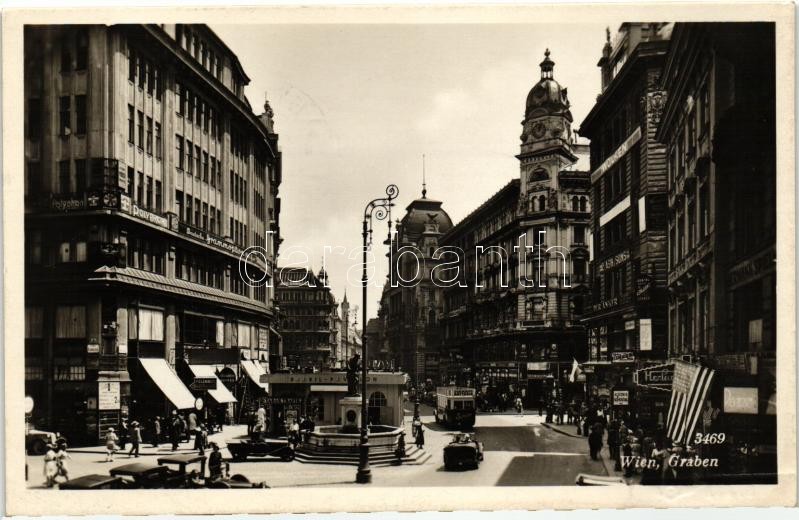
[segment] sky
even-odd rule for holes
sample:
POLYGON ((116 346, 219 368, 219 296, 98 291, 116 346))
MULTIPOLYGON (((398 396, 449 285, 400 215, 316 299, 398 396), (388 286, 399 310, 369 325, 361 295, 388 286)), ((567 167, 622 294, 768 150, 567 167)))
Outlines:
MULTIPOLYGON (((282 239, 278 265, 299 264, 320 270, 326 245, 331 248, 324 260, 332 291, 339 302, 346 292, 351 305, 361 306, 361 223, 366 202, 385 195, 385 187, 392 182, 399 187, 399 197, 391 219, 402 218, 406 206, 421 195, 423 156, 428 198, 440 200, 455 224, 520 173, 517 159, 526 95, 540 77, 539 65, 549 47, 556 80, 568 90, 576 130, 600 92, 599 60, 608 25, 614 35, 620 21, 598 19, 595 24, 554 24, 284 25, 210 25, 238 56, 252 82, 244 90, 255 112, 261 114, 266 94, 272 107, 283 160, 283 178, 279 193, 282 203, 280 219, 282 239)), ((384 222, 375 222, 374 269, 370 273, 367 316, 375 317, 386 271, 384 238, 388 230, 384 222)))

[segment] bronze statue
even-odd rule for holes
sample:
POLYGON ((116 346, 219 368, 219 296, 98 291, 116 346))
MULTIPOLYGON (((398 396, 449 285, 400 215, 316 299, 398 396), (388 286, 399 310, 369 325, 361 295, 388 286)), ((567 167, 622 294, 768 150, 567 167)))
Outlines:
POLYGON ((360 364, 360 357, 358 353, 355 353, 353 357, 348 360, 347 367, 347 383, 348 387, 347 396, 357 396, 361 394, 358 392, 360 364))

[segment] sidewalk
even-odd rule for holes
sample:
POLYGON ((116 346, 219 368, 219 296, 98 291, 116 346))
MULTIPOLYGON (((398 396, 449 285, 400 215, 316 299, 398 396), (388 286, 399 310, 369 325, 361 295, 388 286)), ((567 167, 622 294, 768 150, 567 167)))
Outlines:
MULTIPOLYGON (((615 461, 611 459, 609 453, 607 445, 603 444, 602 450, 600 450, 599 456, 608 475, 623 478, 629 484, 636 484, 640 483, 641 475, 635 472, 632 477, 624 477, 624 471, 615 471, 615 461)), ((541 422, 542 426, 564 435, 572 437, 585 439, 587 446, 588 438, 582 435, 577 435, 577 425, 573 424, 563 424, 547 423, 541 422)))
MULTIPOLYGON (((183 441, 179 443, 177 450, 173 452, 171 442, 166 438, 156 449, 148 440, 140 444, 139 455, 143 457, 146 456, 162 456, 174 453, 179 454, 198 452, 194 447, 194 436, 187 442, 183 441)), ((215 433, 208 436, 208 442, 216 442, 223 451, 228 441, 235 439, 246 437, 247 431, 247 425, 232 425, 230 426, 225 426, 222 432, 215 433)), ((103 445, 83 447, 69 447, 69 453, 87 453, 106 454, 106 449, 104 443, 103 445)), ((117 458, 125 458, 130 450, 132 445, 129 441, 123 450, 119 450, 115 456, 117 458)), ((206 448, 206 455, 211 448, 206 448)))

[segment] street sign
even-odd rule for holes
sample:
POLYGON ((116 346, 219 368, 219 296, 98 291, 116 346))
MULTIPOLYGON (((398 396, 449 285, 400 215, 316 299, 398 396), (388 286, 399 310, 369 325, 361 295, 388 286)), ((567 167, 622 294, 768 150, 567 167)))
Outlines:
POLYGON ((198 391, 209 390, 216 390, 216 382, 218 380, 214 377, 195 377, 193 381, 190 385, 190 389, 198 391))
POLYGON ((629 406, 629 390, 613 390, 612 397, 612 404, 615 406, 629 406))

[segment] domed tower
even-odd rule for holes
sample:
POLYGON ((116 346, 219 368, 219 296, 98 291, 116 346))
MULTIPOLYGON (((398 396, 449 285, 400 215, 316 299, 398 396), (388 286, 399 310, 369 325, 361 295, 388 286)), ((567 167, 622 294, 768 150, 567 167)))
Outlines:
POLYGON ((546 49, 544 60, 540 63, 541 77, 530 91, 527 97, 521 137, 521 153, 516 157, 520 160, 521 174, 521 191, 520 210, 525 213, 558 210, 557 198, 555 192, 558 188, 558 172, 574 164, 578 159, 572 152, 573 139, 571 125, 573 119, 568 98, 567 88, 561 86, 554 78, 554 62, 550 58, 550 50, 546 49))

